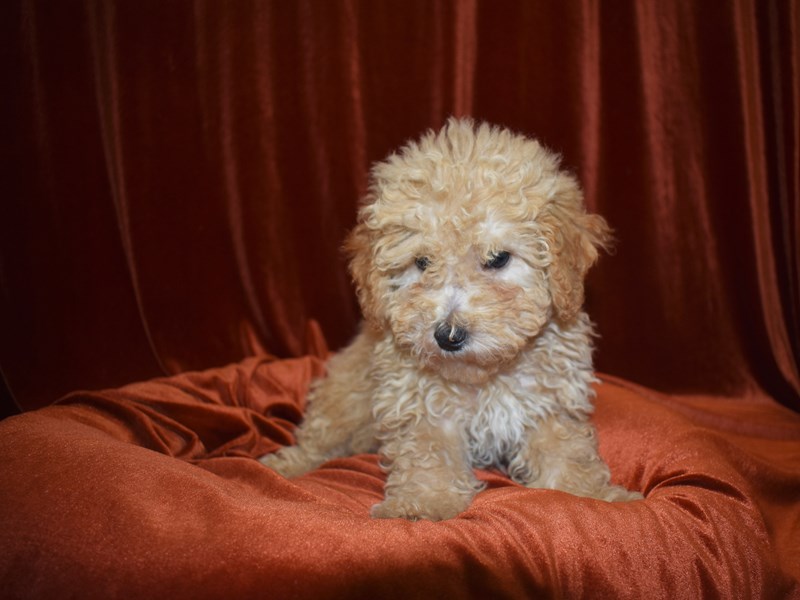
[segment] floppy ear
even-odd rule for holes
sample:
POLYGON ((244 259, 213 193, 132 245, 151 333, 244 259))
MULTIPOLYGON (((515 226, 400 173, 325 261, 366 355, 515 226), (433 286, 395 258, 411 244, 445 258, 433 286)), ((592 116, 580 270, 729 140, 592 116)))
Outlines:
POLYGON ((365 320, 372 323, 376 323, 378 319, 378 310, 374 291, 376 283, 377 274, 373 266, 372 251, 372 233, 363 222, 359 222, 346 238, 344 249, 350 260, 349 264, 350 272, 354 282, 359 302, 365 320))
POLYGON ((552 260, 548 271, 550 290, 556 317, 563 322, 568 322, 575 318, 584 303, 584 279, 588 270, 598 258, 598 248, 608 248, 612 240, 611 230, 604 219, 599 215, 586 213, 580 188, 572 177, 561 174, 560 189, 553 198, 544 208, 538 219, 548 240, 552 260))

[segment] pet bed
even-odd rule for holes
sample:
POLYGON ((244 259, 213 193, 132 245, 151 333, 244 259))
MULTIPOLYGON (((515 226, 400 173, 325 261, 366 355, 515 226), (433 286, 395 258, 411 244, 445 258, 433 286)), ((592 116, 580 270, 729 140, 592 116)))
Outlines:
POLYGON ((382 497, 383 474, 373 454, 340 459, 291 481, 260 465, 255 457, 292 441, 292 430, 301 418, 308 381, 325 371, 323 356, 279 360, 261 355, 221 368, 178 375, 105 391, 74 393, 54 405, 0 422, 0 595, 4 597, 88 597, 452 598, 589 597, 644 598, 727 597, 754 598, 800 597, 800 416, 765 398, 669 397, 605 375, 597 386, 595 419, 602 453, 617 483, 642 491, 647 499, 630 503, 606 503, 553 491, 522 488, 497 472, 479 471, 488 488, 456 519, 440 522, 370 519, 368 509, 382 497))

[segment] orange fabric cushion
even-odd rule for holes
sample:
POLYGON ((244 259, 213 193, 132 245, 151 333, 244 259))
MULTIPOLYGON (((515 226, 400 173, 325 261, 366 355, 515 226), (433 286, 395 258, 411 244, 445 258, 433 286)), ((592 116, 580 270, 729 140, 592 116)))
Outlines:
POLYGON ((598 386, 595 418, 602 452, 617 482, 646 493, 646 501, 610 504, 553 491, 524 489, 494 471, 478 472, 489 486, 460 517, 440 523, 369 519, 369 507, 381 498, 384 476, 373 454, 337 459, 302 477, 288 481, 258 463, 254 458, 291 441, 310 379, 324 371, 323 361, 314 357, 277 361, 263 356, 218 369, 175 376, 111 390, 73 394, 55 406, 6 419, 0 426, 0 596, 13 597, 79 595, 83 597, 399 597, 507 597, 603 595, 616 598, 737 597, 780 597, 800 594, 800 415, 761 398, 668 397, 610 377, 598 386))

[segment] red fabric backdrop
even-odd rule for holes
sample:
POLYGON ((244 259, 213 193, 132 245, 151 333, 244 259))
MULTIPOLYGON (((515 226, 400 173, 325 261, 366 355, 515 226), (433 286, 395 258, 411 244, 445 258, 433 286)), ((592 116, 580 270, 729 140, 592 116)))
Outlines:
POLYGON ((11 1, 0 8, 3 49, 3 192, 0 222, 0 362, 9 390, 24 409, 46 404, 72 389, 105 387, 162 374, 229 363, 265 349, 284 357, 306 353, 309 321, 316 319, 333 350, 347 341, 358 321, 358 310, 339 248, 365 184, 368 165, 423 129, 440 126, 448 115, 472 115, 537 136, 560 153, 584 184, 589 205, 607 217, 619 238, 615 255, 603 258, 589 280, 589 309, 600 330, 598 368, 664 391, 745 395, 764 392, 791 408, 800 409, 800 273, 797 236, 800 229, 800 12, 797 1, 668 2, 632 0, 611 3, 495 1, 87 2, 11 1))

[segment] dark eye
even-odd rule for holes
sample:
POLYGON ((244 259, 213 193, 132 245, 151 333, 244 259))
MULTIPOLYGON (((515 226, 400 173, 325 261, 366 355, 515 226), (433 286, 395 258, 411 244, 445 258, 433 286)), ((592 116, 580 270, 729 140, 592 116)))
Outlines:
POLYGON ((422 271, 426 270, 430 264, 430 260, 426 257, 422 256, 424 257, 419 257, 415 259, 415 264, 418 269, 422 271))
POLYGON ((499 251, 501 252, 494 253, 485 264, 485 267, 491 269, 500 269, 506 266, 510 259, 510 254, 505 251, 499 251))

